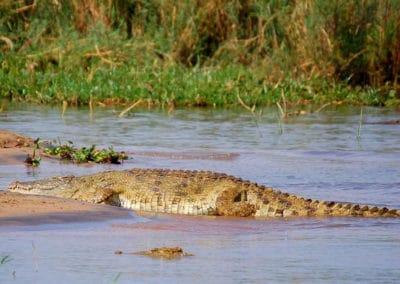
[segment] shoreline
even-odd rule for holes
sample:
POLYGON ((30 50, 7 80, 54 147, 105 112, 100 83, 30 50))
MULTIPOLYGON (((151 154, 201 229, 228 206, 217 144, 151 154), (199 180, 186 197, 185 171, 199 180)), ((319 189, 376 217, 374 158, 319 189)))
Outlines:
POLYGON ((131 218, 131 211, 122 208, 98 204, 92 204, 80 201, 70 199, 66 199, 35 195, 27 195, 5 191, 0 191, 0 227, 7 226, 27 226, 43 224, 55 224, 106 221, 112 219, 131 218))

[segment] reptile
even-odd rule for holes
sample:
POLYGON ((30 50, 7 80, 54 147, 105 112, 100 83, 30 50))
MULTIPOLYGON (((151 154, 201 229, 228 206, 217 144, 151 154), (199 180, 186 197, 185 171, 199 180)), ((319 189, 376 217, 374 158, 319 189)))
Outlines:
POLYGON ((15 181, 9 185, 8 190, 28 194, 35 194, 76 199, 94 203, 102 203, 140 211, 147 211, 180 214, 249 217, 290 217, 295 216, 304 217, 308 216, 313 217, 344 217, 348 216, 359 217, 400 217, 400 210, 381 207, 329 201, 321 201, 308 199, 280 191, 275 189, 226 174, 207 171, 173 170, 162 169, 133 169, 129 170, 100 172, 92 175, 55 177, 36 181, 22 182, 15 181))

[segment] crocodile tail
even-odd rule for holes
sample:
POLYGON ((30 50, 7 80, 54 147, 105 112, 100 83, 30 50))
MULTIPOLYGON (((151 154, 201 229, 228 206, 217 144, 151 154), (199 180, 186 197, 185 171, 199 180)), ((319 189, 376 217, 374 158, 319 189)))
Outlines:
POLYGON ((316 209, 316 215, 322 216, 320 215, 334 216, 341 217, 339 216, 347 217, 345 216, 356 217, 389 217, 396 218, 400 217, 400 210, 394 209, 389 209, 386 207, 382 207, 363 205, 346 203, 332 202, 328 202, 324 201, 318 202, 317 200, 316 209))

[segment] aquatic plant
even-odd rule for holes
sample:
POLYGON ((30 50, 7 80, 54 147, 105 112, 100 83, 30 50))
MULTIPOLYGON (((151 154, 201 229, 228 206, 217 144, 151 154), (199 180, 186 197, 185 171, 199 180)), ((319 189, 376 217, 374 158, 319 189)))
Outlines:
POLYGON ((9 262, 12 261, 12 257, 11 259, 10 255, 6 255, 0 259, 0 265, 4 265, 9 262))
POLYGON ((363 120, 363 108, 361 108, 360 111, 359 121, 357 130, 357 134, 356 137, 359 142, 361 139, 361 132, 363 120))
POLYGON ((117 152, 110 146, 108 150, 102 149, 103 150, 96 149, 96 146, 77 148, 74 146, 72 141, 69 141, 65 144, 58 143, 60 144, 58 146, 50 145, 44 149, 44 153, 45 152, 53 156, 56 156, 62 160, 69 160, 78 163, 85 163, 89 162, 102 163, 106 163, 119 164, 123 160, 128 159, 127 155, 123 152, 117 152))
POLYGON ((41 161, 41 157, 36 157, 35 154, 35 149, 32 156, 28 155, 27 156, 25 160, 24 161, 25 164, 30 166, 35 167, 39 166, 41 161))
POLYGON ((61 144, 61 142, 60 141, 58 146, 54 146, 51 144, 47 147, 44 150, 44 152, 57 157, 63 160, 73 160, 74 156, 75 149, 73 146, 73 142, 68 140, 66 144, 61 144))
POLYGON ((37 138, 34 142, 34 147, 33 151, 32 156, 28 154, 26 159, 25 159, 24 163, 30 166, 35 167, 39 166, 41 161, 41 157, 39 155, 37 158, 36 153, 36 149, 39 149, 40 147, 40 142, 41 142, 40 138, 37 138))
MULTIPOLYGON (((0 258, 0 266, 1 266, 5 265, 13 260, 10 255, 6 255, 0 258)), ((13 269, 12 274, 13 280, 16 280, 16 271, 14 270, 13 269)))
POLYGON ((118 272, 112 279, 110 283, 114 284, 118 283, 118 281, 122 274, 122 272, 118 272))

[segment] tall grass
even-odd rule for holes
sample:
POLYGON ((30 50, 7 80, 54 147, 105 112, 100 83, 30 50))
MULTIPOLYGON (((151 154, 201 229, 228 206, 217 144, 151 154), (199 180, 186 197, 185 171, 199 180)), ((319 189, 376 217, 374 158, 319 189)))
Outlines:
POLYGON ((250 0, 132 0, 128 1, 116 0, 41 0, 5 0, 0 3, 0 96, 14 99, 46 103, 67 101, 74 104, 88 104, 91 96, 99 103, 123 103, 141 99, 149 104, 206 105, 223 105, 238 104, 237 93, 247 105, 279 103, 282 91, 291 103, 343 101, 350 103, 385 104, 398 104, 400 100, 399 78, 400 74, 400 0, 349 0, 262 1, 250 0))

